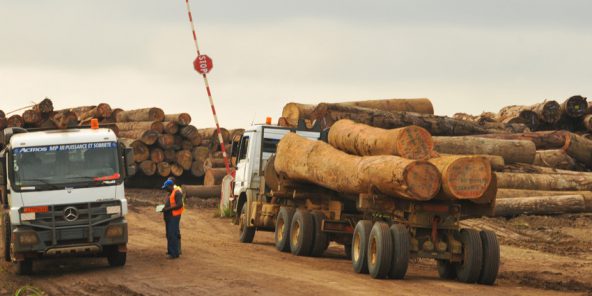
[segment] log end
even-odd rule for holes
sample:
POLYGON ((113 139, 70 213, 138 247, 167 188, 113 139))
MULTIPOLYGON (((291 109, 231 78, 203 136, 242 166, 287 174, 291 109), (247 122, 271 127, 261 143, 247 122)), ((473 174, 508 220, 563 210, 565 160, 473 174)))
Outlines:
POLYGON ((408 187, 408 192, 411 198, 423 201, 433 199, 439 191, 441 186, 441 176, 436 166, 426 161, 416 161, 409 165, 408 165, 405 171, 405 180, 408 187))
POLYGON ((398 153, 404 158, 418 160, 427 160, 431 157, 434 146, 431 135, 427 130, 418 126, 409 126, 401 130, 396 144, 398 153))
POLYGON ((443 188, 446 194, 460 200, 465 199, 479 199, 485 194, 492 180, 492 174, 490 162, 485 158, 472 156, 470 157, 460 157, 451 162, 442 174, 443 182, 443 188))

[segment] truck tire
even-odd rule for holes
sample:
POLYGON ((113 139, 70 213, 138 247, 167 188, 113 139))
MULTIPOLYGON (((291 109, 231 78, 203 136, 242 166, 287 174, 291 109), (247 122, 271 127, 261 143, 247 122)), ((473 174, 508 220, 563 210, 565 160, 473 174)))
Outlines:
POLYGON ((486 230, 482 230, 480 234, 483 250, 483 264, 479 278, 477 283, 488 285, 493 285, 495 282, 498 274, 500 261, 500 249, 496 234, 494 232, 486 230))
POLYGON ((361 273, 366 274, 369 272, 368 267, 367 255, 368 245, 369 236, 371 231, 372 226, 372 222, 368 220, 360 220, 356 225, 354 231, 352 240, 351 255, 353 268, 356 273, 361 273))
POLYGON ((478 231, 471 229, 462 229, 460 232, 460 240, 462 244, 463 254, 463 261, 455 264, 456 268, 457 277, 459 281, 467 283, 475 283, 479 278, 483 260, 483 249, 480 235, 478 231))
POLYGON ((399 224, 395 224, 390 227, 390 229, 393 241, 393 248, 391 265, 389 273, 389 277, 392 279, 402 279, 405 277, 408 267, 409 260, 410 254, 410 236, 408 230, 404 225, 399 224))
POLYGON ((6 262, 10 262, 11 261, 10 248, 11 241, 10 220, 7 214, 5 213, 4 212, 2 221, 3 221, 2 229, 3 247, 3 257, 6 262))
POLYGON ((367 256, 369 274, 374 278, 379 279, 385 278, 389 273, 391 264, 393 249, 393 241, 389 225, 383 222, 376 222, 372 228, 369 238, 369 242, 367 256))
POLYGON ((33 263, 32 259, 29 259, 27 258, 22 261, 18 261, 17 264, 17 275, 31 275, 33 272, 33 263))
POLYGON ((294 209, 286 207, 281 207, 276 221, 275 234, 275 246, 279 251, 286 252, 290 251, 290 228, 292 220, 294 213, 294 209))
POLYGON ((113 247, 111 247, 108 251, 107 256, 108 262, 111 267, 117 267, 124 266, 126 263, 127 252, 120 252, 116 246, 113 247))
POLYGON ((256 231, 256 227, 251 227, 245 226, 249 224, 248 223, 246 215, 246 204, 242 207, 241 211, 239 225, 239 238, 240 242, 245 243, 252 243, 256 231))
POLYGON ((298 256, 309 256, 311 252, 313 240, 314 228, 314 222, 313 215, 309 211, 302 209, 298 209, 295 213, 292 220, 290 231, 290 246, 292 254, 298 256))
POLYGON ((314 211, 312 214, 314 223, 314 227, 313 238, 312 248, 310 254, 314 257, 320 257, 324 253, 328 246, 329 241, 326 233, 322 231, 321 227, 323 221, 326 217, 322 212, 318 211, 314 211))
POLYGON ((437 266, 438 274, 441 279, 455 279, 456 277, 456 272, 454 264, 447 260, 436 260, 437 262, 437 266))

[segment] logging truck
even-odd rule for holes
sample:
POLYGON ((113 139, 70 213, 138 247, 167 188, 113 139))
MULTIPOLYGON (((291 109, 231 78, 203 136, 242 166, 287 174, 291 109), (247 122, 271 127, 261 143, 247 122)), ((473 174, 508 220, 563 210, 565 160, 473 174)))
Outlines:
POLYGON ((112 130, 98 127, 98 122, 93 122, 92 128, 74 128, 59 130, 29 130, 22 128, 7 128, 0 135, 3 140, 0 146, 0 201, 2 205, 2 249, 4 260, 15 263, 18 274, 31 274, 33 269, 33 260, 54 256, 77 255, 106 256, 111 266, 124 266, 126 261, 128 231, 126 218, 127 206, 124 189, 124 178, 135 171, 132 151, 121 144, 112 130))
MULTIPOLYGON (((374 278, 401 279, 405 277, 409 261, 415 258, 427 258, 436 259, 439 277, 469 283, 494 284, 499 266, 499 244, 494 232, 460 228, 459 220, 465 217, 478 217, 492 210, 492 204, 483 205, 462 201, 441 200, 417 201, 371 189, 357 194, 344 193, 351 182, 341 172, 350 170, 347 161, 336 161, 328 157, 319 157, 315 163, 323 163, 326 168, 317 167, 305 172, 328 182, 340 183, 334 186, 322 186, 289 178, 280 171, 280 164, 299 170, 304 161, 277 163, 280 157, 286 158, 299 153, 312 155, 316 147, 306 145, 320 145, 330 153, 335 149, 322 141, 327 141, 327 132, 268 125, 256 125, 244 131, 241 141, 232 146, 232 158, 237 172, 233 190, 234 200, 235 222, 239 227, 239 241, 251 244, 257 231, 273 231, 276 250, 300 256, 321 256, 332 242, 343 245, 346 256, 352 260, 354 272, 368 273, 374 278), (292 147, 286 141, 295 141, 292 147)), ((440 190, 439 179, 437 184, 414 184, 419 190, 440 190)), ((411 165, 418 168, 429 167, 424 162, 411 165)), ((428 168, 426 174, 432 174, 428 168)), ((309 157, 307 163, 312 164, 309 157)))

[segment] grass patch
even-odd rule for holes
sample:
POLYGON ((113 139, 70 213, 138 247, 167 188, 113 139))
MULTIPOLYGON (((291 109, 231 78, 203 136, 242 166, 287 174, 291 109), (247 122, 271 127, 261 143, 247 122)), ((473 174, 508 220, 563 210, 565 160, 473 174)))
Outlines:
POLYGON ((16 290, 14 296, 43 296, 47 295, 44 291, 39 288, 28 285, 26 285, 16 290))

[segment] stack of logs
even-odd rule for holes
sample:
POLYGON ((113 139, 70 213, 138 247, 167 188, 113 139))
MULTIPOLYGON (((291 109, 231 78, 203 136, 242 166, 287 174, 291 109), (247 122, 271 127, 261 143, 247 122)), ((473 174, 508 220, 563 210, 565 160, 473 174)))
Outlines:
MULTIPOLYGON (((165 114, 161 108, 148 108, 133 110, 124 110, 117 108, 111 108, 110 104, 103 103, 93 106, 86 106, 55 110, 52 101, 47 98, 19 115, 12 115, 8 117, 0 110, 0 129, 7 127, 13 127, 57 129, 88 125, 91 119, 95 118, 99 120, 101 125, 112 129, 126 146, 133 148, 135 161, 139 172, 133 179, 140 179, 146 176, 159 176, 163 179, 170 176, 181 177, 187 177, 195 184, 204 184, 208 186, 219 186, 216 194, 211 193, 209 197, 219 197, 219 188, 222 178, 227 175, 216 128, 205 128, 199 129, 191 124, 191 117, 188 113, 172 114, 165 114)), ((226 150, 230 152, 231 140, 240 137, 244 130, 240 129, 230 130, 221 128, 221 134, 226 146, 226 150)), ((143 182, 131 182, 136 185, 143 182)))
MULTIPOLYGON (((384 154, 401 156, 412 159, 423 159, 419 155, 424 155, 428 146, 433 145, 433 151, 428 160, 443 173, 444 160, 462 155, 487 159, 493 171, 492 178, 496 186, 486 189, 496 204, 493 216, 512 216, 522 214, 549 214, 592 211, 592 142, 585 133, 586 121, 592 122, 592 115, 585 97, 572 96, 560 104, 555 101, 548 101, 530 106, 512 106, 504 108, 497 114, 485 113, 480 116, 473 116, 457 114, 453 117, 434 115, 431 103, 428 99, 396 99, 335 103, 321 103, 317 105, 290 103, 285 106, 278 125, 305 128, 329 128, 329 143, 343 152, 361 156, 384 154), (415 126, 434 136, 428 142, 426 136, 419 137, 403 136, 377 137, 375 131, 352 124, 344 125, 342 118, 376 128, 396 130, 405 127, 415 126), (406 152, 400 148, 419 141, 420 137, 427 144, 406 152), (369 143, 380 143, 381 148, 356 142, 365 137, 369 143), (342 135, 335 140, 330 137, 337 129, 342 135)), ((450 170, 451 174, 467 174, 466 180, 476 181, 487 177, 469 169, 469 161, 450 170)), ((377 184, 359 183, 349 180, 344 185, 361 184, 384 193, 377 184)), ((319 178, 329 178, 330 172, 326 174, 314 173, 322 168, 317 168, 306 173, 319 178)), ((442 193, 451 196, 444 176, 442 180, 442 193)), ((483 190, 483 186, 464 184, 463 188, 472 188, 483 190)), ((320 180, 301 180, 316 183, 320 180)), ((459 180, 448 180, 455 185, 459 180)), ((332 168, 333 173, 340 168, 332 168)), ((303 176, 292 175, 298 179, 303 176)), ((487 198, 481 197, 485 203, 487 198)))

